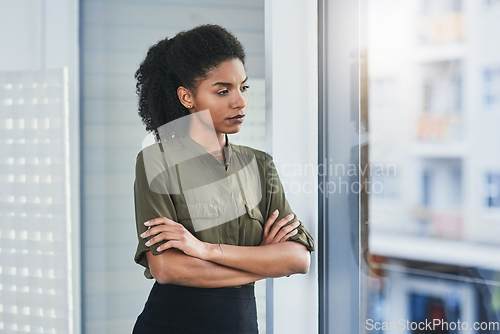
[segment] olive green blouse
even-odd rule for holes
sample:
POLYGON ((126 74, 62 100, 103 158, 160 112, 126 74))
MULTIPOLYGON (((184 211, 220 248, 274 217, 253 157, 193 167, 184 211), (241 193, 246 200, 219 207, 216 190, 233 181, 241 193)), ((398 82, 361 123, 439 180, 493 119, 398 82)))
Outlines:
MULTIPOLYGON (((181 224, 202 242, 247 246, 258 246, 261 242, 264 223, 274 210, 279 209, 277 221, 293 212, 286 200, 284 190, 271 157, 266 153, 247 147, 231 144, 226 140, 225 155, 227 163, 223 164, 187 135, 161 143, 146 147, 137 156, 134 190, 136 221, 138 244, 135 256, 135 261, 146 268, 144 274, 148 278, 152 278, 145 253, 150 250, 154 255, 161 254, 156 249, 161 243, 146 247, 145 242, 152 237, 144 239, 139 236, 148 228, 143 223, 149 220, 160 217, 166 217, 181 224)), ((315 250, 315 243, 311 235, 300 222, 298 233, 288 239, 305 245, 309 251, 315 250)), ((298 220, 294 218, 290 223, 298 220)))

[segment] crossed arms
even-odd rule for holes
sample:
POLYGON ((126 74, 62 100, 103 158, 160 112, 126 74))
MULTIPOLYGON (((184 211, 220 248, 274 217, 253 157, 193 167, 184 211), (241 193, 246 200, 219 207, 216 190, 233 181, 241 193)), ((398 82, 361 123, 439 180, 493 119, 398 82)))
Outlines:
POLYGON ((169 240, 157 249, 164 252, 158 255, 153 255, 149 250, 146 254, 152 276, 161 284, 167 283, 188 286, 207 288, 212 288, 242 285, 269 277, 278 277, 300 273, 305 274, 309 270, 310 262, 310 254, 305 246, 297 242, 285 240, 297 233, 298 222, 288 224, 293 218, 292 214, 273 224, 278 215, 276 210, 264 225, 262 241, 259 246, 240 246, 212 244, 200 241, 180 224, 164 217, 150 220, 144 224, 150 228, 140 236, 146 238, 155 235, 146 245, 153 245, 164 240, 169 240))

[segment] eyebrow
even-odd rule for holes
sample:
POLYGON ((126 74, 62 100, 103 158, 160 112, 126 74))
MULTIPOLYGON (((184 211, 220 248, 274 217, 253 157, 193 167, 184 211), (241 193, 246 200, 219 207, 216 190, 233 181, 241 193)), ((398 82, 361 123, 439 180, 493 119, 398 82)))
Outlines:
MULTIPOLYGON (((218 85, 225 86, 232 86, 232 83, 221 82, 217 82, 212 85, 214 86, 218 85)), ((248 79, 248 75, 242 82, 242 84, 246 82, 248 79)))

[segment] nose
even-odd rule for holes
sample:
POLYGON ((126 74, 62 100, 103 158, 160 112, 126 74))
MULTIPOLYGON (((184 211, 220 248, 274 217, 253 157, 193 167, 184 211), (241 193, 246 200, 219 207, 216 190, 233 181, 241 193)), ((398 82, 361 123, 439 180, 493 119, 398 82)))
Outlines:
POLYGON ((234 98, 231 103, 231 107, 234 109, 242 109, 246 107, 247 103, 247 99, 245 95, 240 91, 238 90, 236 94, 235 93, 234 98))

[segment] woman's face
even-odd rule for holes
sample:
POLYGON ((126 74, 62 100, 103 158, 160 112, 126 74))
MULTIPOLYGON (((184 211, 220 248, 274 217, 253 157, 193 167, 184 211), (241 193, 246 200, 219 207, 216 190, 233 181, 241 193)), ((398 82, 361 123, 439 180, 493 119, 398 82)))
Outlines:
POLYGON ((213 124, 216 132, 228 134, 240 131, 247 109, 248 103, 247 82, 247 78, 243 64, 239 59, 233 59, 221 63, 218 67, 209 72, 207 78, 199 83, 195 95, 191 95, 192 103, 193 108, 189 111, 195 112, 209 109, 213 124))

